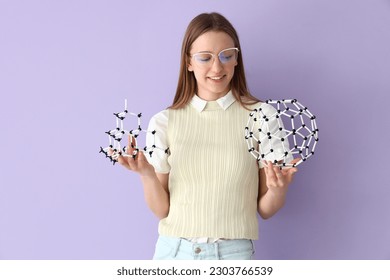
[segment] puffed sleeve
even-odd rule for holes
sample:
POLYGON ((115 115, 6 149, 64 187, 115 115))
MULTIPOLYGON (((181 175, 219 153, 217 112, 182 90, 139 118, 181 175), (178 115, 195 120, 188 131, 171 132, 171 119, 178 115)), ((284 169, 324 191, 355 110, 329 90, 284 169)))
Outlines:
MULTIPOLYGON (((290 147, 288 139, 284 130, 284 125, 281 118, 270 117, 267 122, 262 122, 260 129, 264 134, 271 133, 271 137, 263 137, 260 144, 259 151, 260 155, 264 153, 264 160, 271 161, 281 161, 285 156, 285 162, 289 163, 294 159, 290 151, 290 147)), ((265 116, 274 116, 277 114, 277 110, 270 104, 262 103, 261 107, 262 111, 265 116)), ((260 160, 259 165, 260 168, 264 167, 260 160)))
POLYGON ((147 155, 146 157, 149 163, 154 166, 156 172, 165 174, 170 172, 170 166, 168 162, 168 150, 169 146, 167 137, 168 121, 168 110, 163 110, 152 117, 149 123, 148 127, 148 131, 154 133, 147 133, 146 140, 146 146, 149 147, 156 146, 151 156, 147 155))

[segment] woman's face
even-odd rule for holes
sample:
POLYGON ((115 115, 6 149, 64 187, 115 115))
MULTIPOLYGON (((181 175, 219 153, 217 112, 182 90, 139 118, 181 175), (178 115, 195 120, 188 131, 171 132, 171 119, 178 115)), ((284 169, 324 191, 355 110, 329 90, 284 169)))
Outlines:
POLYGON ((198 37, 193 43, 190 50, 190 62, 187 70, 193 72, 197 82, 198 90, 197 94, 201 98, 208 101, 215 100, 225 95, 230 89, 230 83, 234 73, 234 69, 237 64, 237 59, 238 51, 230 48, 235 48, 233 39, 230 36, 223 32, 209 31, 198 37), (222 53, 220 52, 227 49, 231 49, 222 53), (214 54, 211 56, 206 54, 204 53, 209 53, 214 54))

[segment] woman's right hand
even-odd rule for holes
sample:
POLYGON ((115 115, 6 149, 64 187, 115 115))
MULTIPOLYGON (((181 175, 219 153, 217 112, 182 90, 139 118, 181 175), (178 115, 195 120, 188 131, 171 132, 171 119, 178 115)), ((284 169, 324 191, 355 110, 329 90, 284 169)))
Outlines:
POLYGON ((154 168, 147 160, 142 150, 136 150, 135 145, 135 138, 129 135, 128 140, 128 145, 126 151, 126 156, 120 155, 117 160, 121 165, 130 170, 136 172, 141 176, 147 176, 145 177, 151 176, 155 176, 155 172, 154 168), (133 156, 136 151, 138 153, 134 156, 133 156))

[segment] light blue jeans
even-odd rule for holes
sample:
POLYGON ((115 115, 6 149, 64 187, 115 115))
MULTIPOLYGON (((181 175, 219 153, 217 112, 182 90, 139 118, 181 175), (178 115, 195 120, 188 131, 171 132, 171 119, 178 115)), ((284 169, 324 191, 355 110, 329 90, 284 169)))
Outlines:
POLYGON ((154 260, 250 260, 254 253, 254 248, 253 241, 248 239, 221 240, 220 242, 208 243, 193 243, 183 238, 169 237, 160 235, 156 244, 155 253, 153 257, 154 260))

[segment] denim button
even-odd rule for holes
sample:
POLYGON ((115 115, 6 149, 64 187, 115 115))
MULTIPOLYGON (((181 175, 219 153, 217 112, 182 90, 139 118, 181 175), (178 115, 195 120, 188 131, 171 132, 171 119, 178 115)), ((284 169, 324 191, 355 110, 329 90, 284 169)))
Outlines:
POLYGON ((198 254, 202 251, 201 250, 198 246, 195 250, 195 253, 198 254))

